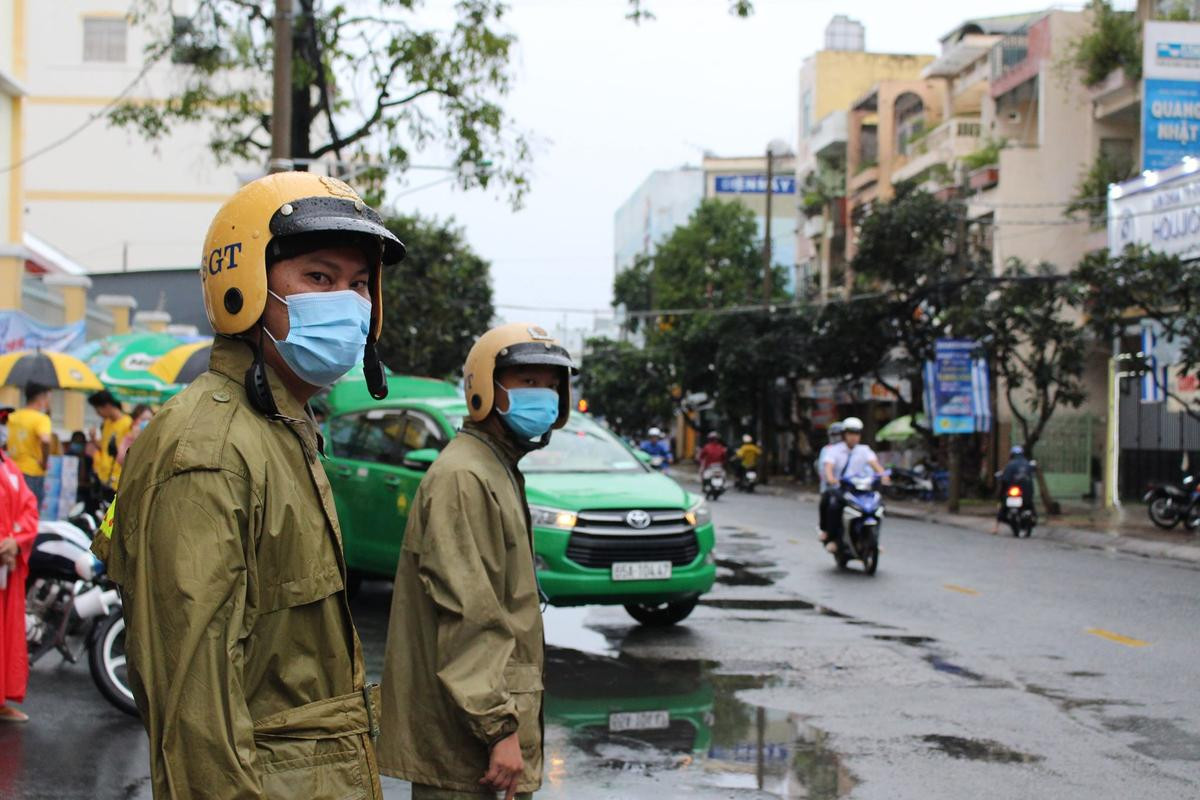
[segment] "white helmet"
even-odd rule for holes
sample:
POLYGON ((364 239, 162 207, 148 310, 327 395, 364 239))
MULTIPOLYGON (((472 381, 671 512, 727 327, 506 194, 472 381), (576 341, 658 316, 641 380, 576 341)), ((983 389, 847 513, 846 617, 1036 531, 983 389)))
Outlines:
POLYGON ((856 417, 847 417, 842 423, 843 431, 849 433, 862 433, 864 426, 862 420, 856 417))
POLYGON ((753 437, 749 434, 745 434, 742 438, 743 443, 748 444, 753 443, 753 437))
POLYGON ((648 431, 647 435, 651 437, 662 437, 663 435, 662 431, 657 427, 651 427, 648 431))

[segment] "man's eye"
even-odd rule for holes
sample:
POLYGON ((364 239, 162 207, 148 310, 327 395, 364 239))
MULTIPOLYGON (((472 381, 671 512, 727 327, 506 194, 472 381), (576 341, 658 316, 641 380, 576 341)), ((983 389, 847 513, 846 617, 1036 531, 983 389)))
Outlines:
POLYGON ((314 283, 323 284, 330 283, 332 282, 329 276, 324 273, 315 272, 309 273, 309 277, 314 283))

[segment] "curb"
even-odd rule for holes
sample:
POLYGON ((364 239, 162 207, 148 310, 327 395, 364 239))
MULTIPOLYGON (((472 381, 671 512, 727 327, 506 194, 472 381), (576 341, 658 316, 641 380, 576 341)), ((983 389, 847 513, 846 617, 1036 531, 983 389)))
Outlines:
MULTIPOLYGON (((1038 527, 1035 534, 1040 538, 1079 547, 1182 562, 1192 564, 1200 564, 1200 546, 1148 540, 1116 534, 1047 525, 1038 527)), ((887 507, 888 515, 904 519, 944 525, 987 535, 990 531, 991 519, 932 513, 928 511, 892 504, 887 507)), ((809 494, 815 503, 816 493, 768 484, 757 487, 756 491, 764 495, 799 498, 809 494)), ((675 471, 673 477, 699 488, 699 477, 686 472, 675 471)))

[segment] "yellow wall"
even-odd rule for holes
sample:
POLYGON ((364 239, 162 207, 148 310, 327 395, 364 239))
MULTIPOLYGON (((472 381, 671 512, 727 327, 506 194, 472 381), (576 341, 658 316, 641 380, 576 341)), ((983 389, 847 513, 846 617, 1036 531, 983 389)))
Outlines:
POLYGON ((819 121, 832 112, 849 109, 852 103, 881 81, 895 79, 917 79, 922 69, 934 60, 933 55, 906 55, 845 51, 822 50, 815 53, 816 81, 813 122, 819 121))

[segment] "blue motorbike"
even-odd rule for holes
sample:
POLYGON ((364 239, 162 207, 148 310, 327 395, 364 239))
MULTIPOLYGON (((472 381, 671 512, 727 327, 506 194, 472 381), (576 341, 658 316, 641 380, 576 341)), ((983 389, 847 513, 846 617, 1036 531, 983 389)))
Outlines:
POLYGON ((881 524, 884 514, 883 498, 879 490, 882 476, 872 475, 863 477, 843 478, 840 482, 842 505, 842 529, 833 554, 839 569, 845 569, 850 561, 855 560, 862 562, 865 574, 874 575, 878 567, 880 552, 879 545, 881 524))

